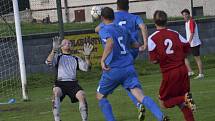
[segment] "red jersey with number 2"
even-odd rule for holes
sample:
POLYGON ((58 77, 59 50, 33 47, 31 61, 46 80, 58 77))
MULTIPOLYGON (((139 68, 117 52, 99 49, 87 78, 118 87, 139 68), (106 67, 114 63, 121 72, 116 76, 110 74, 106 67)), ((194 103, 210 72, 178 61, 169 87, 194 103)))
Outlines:
POLYGON ((185 39, 177 32, 170 29, 160 29, 153 33, 148 39, 148 44, 149 56, 151 61, 158 61, 160 65, 161 71, 161 72, 165 72, 172 69, 176 68, 184 64, 184 58, 185 58, 187 53, 189 52, 190 46, 186 39, 185 39))
POLYGON ((157 61, 159 62, 162 73, 162 79, 159 92, 159 98, 164 101, 174 97, 180 96, 184 96, 186 92, 189 92, 190 88, 189 78, 188 76, 188 72, 184 62, 184 59, 189 51, 189 45, 187 41, 177 32, 169 29, 160 29, 162 30, 158 30, 149 37, 148 42, 148 47, 150 59, 152 61, 157 61))

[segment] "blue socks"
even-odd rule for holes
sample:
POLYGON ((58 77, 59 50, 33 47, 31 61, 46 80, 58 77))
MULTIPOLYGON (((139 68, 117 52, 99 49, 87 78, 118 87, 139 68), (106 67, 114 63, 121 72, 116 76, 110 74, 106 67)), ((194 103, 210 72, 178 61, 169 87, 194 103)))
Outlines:
POLYGON ((99 106, 101 110, 105 117, 106 121, 116 121, 113 114, 111 105, 107 99, 105 98, 101 98, 103 99, 99 100, 99 106))
POLYGON ((157 105, 150 97, 146 96, 145 96, 142 101, 142 104, 152 112, 155 117, 156 117, 158 121, 162 121, 163 117, 163 114, 160 109, 157 105))
MULTIPOLYGON (((150 97, 147 96, 146 95, 142 101, 142 104, 153 113, 153 114, 157 119, 158 121, 162 121, 163 117, 163 114, 160 109, 157 105, 150 97)), ((103 113, 106 120, 107 121, 116 121, 114 116, 112 110, 111 104, 109 102, 106 98, 102 98, 99 102, 99 106, 102 112, 103 113)), ((133 102, 138 100, 134 99, 136 100, 133 100, 134 98, 133 94, 132 97, 131 95, 130 97, 131 93, 129 94, 128 92, 129 97, 131 98, 133 102)), ((136 105, 138 102, 135 104, 136 105)))
POLYGON ((126 91, 128 95, 136 107, 139 108, 139 106, 140 106, 138 101, 137 100, 132 94, 131 92, 126 89, 126 91))

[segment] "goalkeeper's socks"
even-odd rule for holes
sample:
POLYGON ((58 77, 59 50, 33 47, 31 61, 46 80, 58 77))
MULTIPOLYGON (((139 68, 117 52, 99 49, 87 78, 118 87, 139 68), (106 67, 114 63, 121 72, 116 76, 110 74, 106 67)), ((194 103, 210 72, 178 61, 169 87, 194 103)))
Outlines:
POLYGON ((140 105, 139 104, 136 98, 134 97, 130 91, 126 90, 127 93, 130 98, 136 107, 139 108, 140 105))
POLYGON ((113 114, 111 105, 107 99, 105 98, 101 98, 103 99, 99 100, 99 106, 101 110, 105 117, 106 121, 116 121, 113 114))
POLYGON ((184 116, 184 119, 187 121, 195 121, 193 114, 191 109, 185 106, 181 107, 179 107, 181 110, 184 116))
POLYGON ((53 102, 53 113, 55 121, 60 121, 60 98, 59 97, 55 97, 54 101, 53 102))
POLYGON ((82 121, 88 121, 88 108, 87 103, 79 102, 79 109, 82 119, 82 121))
POLYGON ((162 121, 164 115, 163 114, 160 109, 157 105, 149 96, 145 96, 142 101, 142 103, 145 107, 149 109, 157 119, 158 121, 162 121))

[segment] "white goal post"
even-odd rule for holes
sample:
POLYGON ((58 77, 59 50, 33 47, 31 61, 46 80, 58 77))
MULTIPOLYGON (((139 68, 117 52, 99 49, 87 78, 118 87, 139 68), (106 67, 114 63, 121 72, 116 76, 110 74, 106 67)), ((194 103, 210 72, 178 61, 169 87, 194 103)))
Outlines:
POLYGON ((24 101, 28 100, 27 89, 26 91, 27 85, 26 74, 23 47, 21 31, 20 22, 18 2, 18 0, 0 0, 0 53, 0 105, 16 103, 16 99, 20 99, 20 96, 24 101))
POLYGON ((13 2, 14 17, 15 23, 16 35, 17 41, 18 53, 19 61, 20 73, 21 77, 22 89, 22 96, 23 100, 28 100, 27 91, 26 89, 27 85, 26 73, 25 66, 24 54, 23 49, 22 37, 21 33, 20 20, 19 12, 18 1, 16 0, 12 0, 13 2))

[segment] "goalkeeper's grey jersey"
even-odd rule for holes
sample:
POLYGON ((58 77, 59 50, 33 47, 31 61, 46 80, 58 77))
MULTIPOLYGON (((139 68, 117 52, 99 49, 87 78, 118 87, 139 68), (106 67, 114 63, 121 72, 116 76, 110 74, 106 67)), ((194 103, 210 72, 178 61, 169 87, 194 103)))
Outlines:
POLYGON ((52 66, 54 66, 54 67, 58 64, 58 69, 57 80, 60 81, 76 81, 76 75, 77 69, 79 69, 83 71, 87 71, 89 65, 84 61, 80 58, 76 56, 74 56, 67 54, 57 54, 59 55, 55 55, 52 61, 52 66), (58 60, 58 63, 57 62, 58 60))

